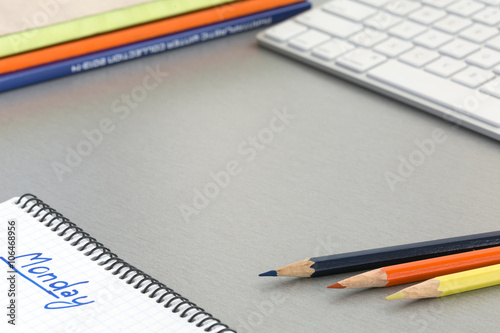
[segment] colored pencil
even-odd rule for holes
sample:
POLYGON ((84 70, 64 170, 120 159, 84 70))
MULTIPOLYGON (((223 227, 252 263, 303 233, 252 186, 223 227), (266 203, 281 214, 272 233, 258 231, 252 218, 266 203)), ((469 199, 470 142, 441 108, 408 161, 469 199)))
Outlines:
POLYGON ((410 299, 429 298, 442 297, 463 292, 492 286, 500 284, 500 264, 480 268, 452 274, 437 277, 404 289, 385 298, 388 300, 403 299, 410 299))
POLYGON ((348 272, 371 269, 413 261, 420 260, 480 249, 500 246, 500 231, 493 232, 415 243, 361 251, 311 258, 290 264, 283 267, 260 274, 260 276, 280 276, 303 277, 315 277, 348 272))
POLYGON ((155 54, 238 33, 265 26, 285 20, 310 8, 311 4, 307 1, 273 9, 222 22, 152 39, 78 57, 73 58, 6 74, 0 76, 0 92, 9 90, 49 80, 115 64, 155 54))
POLYGON ((305 0, 245 0, 224 5, 145 24, 69 42, 62 44, 0 59, 0 75, 15 71, 87 54, 166 35, 224 21, 299 2, 305 0))
POLYGON ((426 280, 439 276, 460 272, 496 264, 500 264, 500 247, 494 247, 476 251, 472 251, 446 256, 389 266, 367 272, 348 278, 330 286, 328 288, 342 289, 347 288, 351 289, 375 287, 387 287, 407 283, 426 280))
POLYGON ((33 34, 27 31, 0 36, 0 57, 3 57, 37 49, 69 41, 115 30, 178 15, 189 12, 219 5, 236 0, 156 0, 137 5, 88 16, 47 26, 40 27, 32 30, 33 34))

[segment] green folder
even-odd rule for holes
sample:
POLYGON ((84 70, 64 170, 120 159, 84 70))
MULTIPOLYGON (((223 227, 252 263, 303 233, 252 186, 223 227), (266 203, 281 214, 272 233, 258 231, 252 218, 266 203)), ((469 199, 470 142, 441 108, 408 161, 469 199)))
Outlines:
POLYGON ((223 4, 235 1, 236 0, 158 0, 112 11, 103 13, 26 31, 11 34, 0 37, 0 58, 82 38, 152 21, 223 4))

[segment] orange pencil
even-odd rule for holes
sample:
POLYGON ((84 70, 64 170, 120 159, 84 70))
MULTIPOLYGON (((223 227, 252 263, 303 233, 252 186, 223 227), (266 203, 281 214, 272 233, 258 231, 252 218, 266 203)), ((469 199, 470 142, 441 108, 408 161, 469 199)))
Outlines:
POLYGON ((337 289, 352 288, 385 287, 430 279, 440 276, 473 269, 496 264, 500 264, 500 247, 494 247, 485 249, 456 254, 440 257, 389 266, 369 271, 349 278, 341 281, 328 287, 337 289))
POLYGON ((246 0, 227 4, 170 18, 90 37, 29 52, 0 59, 0 74, 14 71, 70 58, 115 47, 182 31, 202 26, 216 23, 287 5, 304 1, 305 0, 246 0))

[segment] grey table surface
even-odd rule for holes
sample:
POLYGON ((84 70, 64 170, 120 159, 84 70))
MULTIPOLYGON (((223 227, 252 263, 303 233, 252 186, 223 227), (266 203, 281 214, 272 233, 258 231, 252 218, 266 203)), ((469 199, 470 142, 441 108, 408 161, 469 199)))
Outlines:
POLYGON ((308 257, 498 230, 500 143, 258 47, 255 37, 257 30, 246 33, 0 94, 0 201, 28 192, 35 193, 131 263, 203 306, 239 332, 395 332, 498 332, 500 288, 495 287, 435 300, 388 302, 383 299, 400 287, 357 291, 327 290, 326 286, 350 274, 312 279, 258 278, 261 272, 308 257), (442 131, 443 139, 425 156, 417 144, 431 139, 434 131, 442 131), (151 70, 167 74, 157 77, 160 84, 150 90, 141 89, 151 70), (127 106, 124 98, 133 93, 138 98, 127 106), (417 165, 404 169, 402 160, 411 160, 417 165), (89 145, 85 133, 93 133, 95 144, 89 145), (102 126, 106 131, 101 139, 95 132, 102 126), (213 175, 219 174, 221 185, 214 185, 213 175), (204 199, 197 193, 206 191, 210 194, 204 199), (231 169, 229 176, 220 171, 231 169))

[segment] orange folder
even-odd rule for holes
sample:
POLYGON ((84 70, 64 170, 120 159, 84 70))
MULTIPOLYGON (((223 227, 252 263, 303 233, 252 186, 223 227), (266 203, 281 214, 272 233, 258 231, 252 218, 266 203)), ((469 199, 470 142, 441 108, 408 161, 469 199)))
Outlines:
POLYGON ((128 28, 65 43, 29 52, 0 59, 0 74, 6 73, 70 58, 136 42, 220 22, 291 4, 306 1, 304 0, 244 0, 182 15, 128 28))

